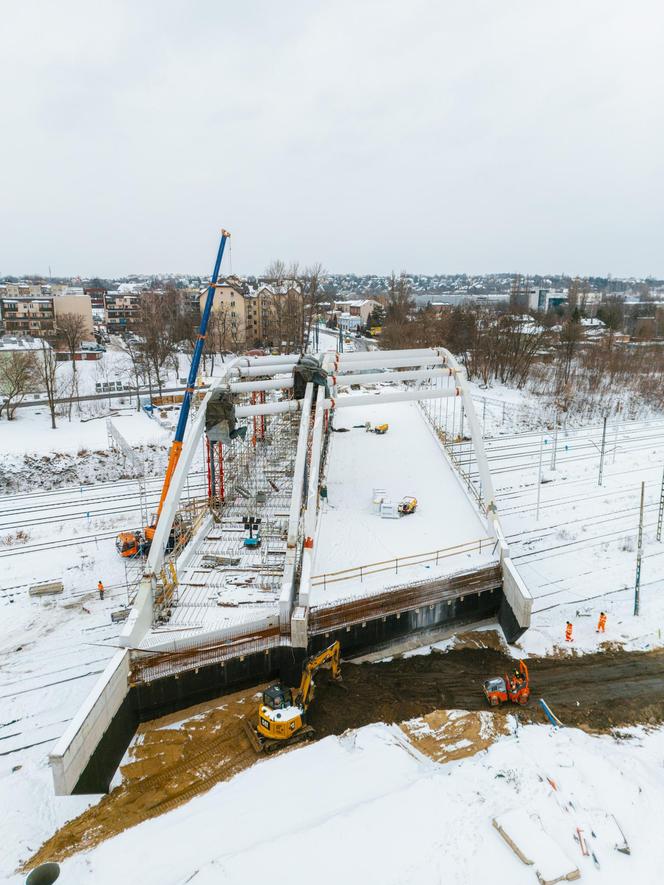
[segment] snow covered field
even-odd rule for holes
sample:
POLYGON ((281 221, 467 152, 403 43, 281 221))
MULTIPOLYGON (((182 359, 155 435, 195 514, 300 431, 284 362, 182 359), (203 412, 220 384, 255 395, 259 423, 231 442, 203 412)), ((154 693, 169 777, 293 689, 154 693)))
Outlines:
MULTIPOLYGON (((17 409, 16 418, 12 422, 0 421, 0 444, 3 457, 3 469, 9 469, 7 455, 21 456, 60 453, 75 454, 82 450, 108 450, 108 438, 105 417, 84 420, 74 415, 70 423, 66 418, 58 418, 56 430, 51 428, 47 409, 17 409)), ((114 424, 131 446, 166 444, 171 435, 143 412, 127 409, 112 417, 114 424)))
MULTIPOLYGON (((579 867, 583 879, 621 885, 625 882, 656 883, 664 857, 658 826, 664 812, 664 732, 636 730, 620 742, 610 737, 594 737, 573 729, 555 730, 548 726, 519 727, 476 756, 440 764, 420 752, 399 727, 377 724, 262 762, 164 816, 142 824, 62 864, 62 881, 107 883, 140 881, 148 885, 183 885, 187 883, 245 883, 266 867, 287 865, 290 883, 372 882, 531 885, 536 882, 535 868, 520 861, 491 825, 494 817, 519 809, 551 837, 572 867, 579 867), (615 845, 622 843, 613 815, 628 838, 631 856, 617 852, 615 845), (600 868, 590 855, 584 858, 575 834, 580 827, 600 868)), ((49 821, 32 822, 33 837, 48 833, 49 821)), ((6 859, 18 856, 13 845, 6 859)))

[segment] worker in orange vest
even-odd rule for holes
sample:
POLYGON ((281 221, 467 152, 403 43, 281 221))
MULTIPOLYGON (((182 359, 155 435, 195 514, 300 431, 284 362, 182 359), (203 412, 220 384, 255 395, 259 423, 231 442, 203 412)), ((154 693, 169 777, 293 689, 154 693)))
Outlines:
POLYGON ((99 596, 100 600, 103 600, 104 596, 104 586, 101 580, 101 578, 98 582, 98 588, 99 596))
POLYGON ((571 622, 568 621, 566 622, 565 639, 568 643, 573 641, 573 626, 571 622))
POLYGON ((600 612, 596 633, 604 633, 605 629, 607 616, 604 612, 600 612))

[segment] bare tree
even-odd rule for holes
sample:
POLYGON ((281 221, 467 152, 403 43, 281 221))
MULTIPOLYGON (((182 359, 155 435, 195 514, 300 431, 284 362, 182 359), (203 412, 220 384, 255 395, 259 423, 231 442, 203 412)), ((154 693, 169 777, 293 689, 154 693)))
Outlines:
POLYGON ((52 422, 52 429, 56 429, 56 401, 58 390, 58 383, 57 372, 59 365, 55 352, 42 338, 41 357, 36 362, 36 371, 38 379, 45 390, 52 422))
POLYGON ((220 303, 210 316, 207 333, 208 351, 211 358, 211 371, 214 372, 214 367, 215 355, 220 354, 223 363, 224 357, 224 353, 233 349, 232 345, 230 307, 226 304, 220 303))
POLYGON ((133 338, 123 341, 123 349, 128 356, 130 361, 136 390, 136 401, 137 411, 140 411, 140 388, 145 379, 145 360, 143 351, 140 342, 133 338))
POLYGON ((73 401, 78 392, 78 383, 76 354, 80 349, 83 337, 87 330, 86 318, 80 314, 67 312, 59 315, 57 319, 56 331, 58 337, 64 346, 72 362, 72 382, 69 400, 68 417, 71 421, 72 407, 73 401))
POLYGON ((265 276, 269 283, 269 289, 263 292, 262 314, 263 320, 263 339, 271 346, 286 352, 292 352, 300 349, 305 326, 304 319, 304 304, 302 287, 298 264, 294 263, 287 269, 283 261, 274 261, 267 270, 265 276))
POLYGON ((4 409, 9 421, 13 420, 17 408, 35 383, 36 377, 36 362, 33 352, 12 351, 11 353, 0 356, 0 418, 4 409))
POLYGON ((578 307, 567 319, 563 325, 560 335, 560 344, 559 387, 562 388, 566 386, 570 379, 571 371, 573 360, 583 336, 583 329, 581 325, 578 307))
POLYGON ((578 275, 575 279, 570 281, 568 289, 568 303, 569 309, 573 311, 575 309, 579 306, 579 295, 581 287, 578 275))
POLYGON ((392 273, 389 284, 387 295, 387 303, 385 313, 385 320, 381 336, 381 347, 385 349, 400 349, 410 347, 417 330, 413 325, 415 304, 412 294, 412 288, 406 275, 403 271, 398 278, 392 273))
POLYGON ((324 271, 321 263, 316 263, 306 269, 299 282, 302 299, 302 331, 300 343, 300 354, 305 352, 309 342, 313 321, 319 310, 321 304, 324 300, 325 296, 321 283, 324 271))
POLYGON ((143 293, 140 306, 139 318, 136 327, 137 334, 142 340, 141 346, 150 387, 153 373, 161 396, 162 390, 162 372, 167 365, 175 362, 176 347, 178 334, 176 331, 178 322, 177 307, 174 300, 165 293, 151 291, 143 293))
POLYGON ((266 269, 264 277, 267 282, 272 284, 277 287, 281 287, 286 279, 287 271, 285 262, 277 258, 276 260, 272 261, 266 269))

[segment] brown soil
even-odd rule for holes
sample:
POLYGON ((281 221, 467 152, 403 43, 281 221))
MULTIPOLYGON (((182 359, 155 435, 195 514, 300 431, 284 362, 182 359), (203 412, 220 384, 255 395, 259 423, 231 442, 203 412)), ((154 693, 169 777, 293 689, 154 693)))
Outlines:
POLYGON ((415 747, 436 762, 443 763, 468 757, 488 748, 498 736, 509 732, 508 719, 488 711, 469 712, 463 711, 446 711, 438 710, 424 716, 401 724, 401 728, 415 747))
MULTIPOLYGON (((489 676, 512 672, 517 662, 493 648, 462 648, 374 664, 346 665, 343 671, 344 686, 347 690, 340 700, 339 689, 328 681, 324 672, 318 680, 318 693, 308 718, 319 736, 338 733, 377 721, 401 722, 439 709, 486 710, 486 704, 481 683, 489 676)), ((510 708, 524 721, 547 721, 537 702, 542 696, 564 724, 598 732, 633 724, 654 724, 664 721, 664 649, 641 653, 615 650, 589 655, 528 659, 532 694, 527 708, 510 708)))
POLYGON ((141 725, 128 752, 131 761, 121 767, 123 783, 97 804, 63 826, 23 867, 23 872, 47 860, 61 860, 77 852, 91 847, 143 821, 160 815, 248 767, 257 760, 240 722, 246 713, 255 709, 255 697, 260 688, 239 692, 141 725))
MULTIPOLYGON (((605 731, 634 723, 653 724, 664 721, 664 649, 640 654, 611 650, 592 655, 529 659, 532 694, 528 708, 508 707, 489 713, 481 686, 486 677, 512 671, 516 663, 484 638, 479 644, 469 641, 449 652, 394 659, 384 663, 346 664, 343 668, 343 691, 323 673, 319 674, 316 698, 308 714, 318 738, 376 722, 400 723, 416 747, 436 761, 460 758, 487 747, 497 734, 507 731, 506 713, 516 713, 522 721, 546 721, 536 700, 543 696, 563 723, 593 731, 605 731), (466 710, 467 716, 444 712, 466 710)), ((29 868, 46 860, 60 860, 100 842, 144 820, 158 816, 253 764, 257 759, 241 726, 242 715, 254 716, 257 689, 236 694, 142 725, 132 746, 129 762, 122 767, 123 784, 55 834, 23 868, 29 868)))

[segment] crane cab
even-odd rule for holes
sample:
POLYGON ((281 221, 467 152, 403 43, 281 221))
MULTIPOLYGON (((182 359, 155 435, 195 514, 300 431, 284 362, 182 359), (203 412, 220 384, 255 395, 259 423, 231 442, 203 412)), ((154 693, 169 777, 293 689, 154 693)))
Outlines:
POLYGON ((116 548, 119 554, 126 559, 140 555, 141 551, 141 545, 138 533, 128 531, 119 533, 116 539, 116 548))

